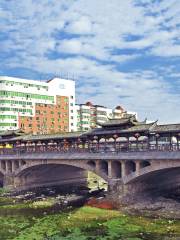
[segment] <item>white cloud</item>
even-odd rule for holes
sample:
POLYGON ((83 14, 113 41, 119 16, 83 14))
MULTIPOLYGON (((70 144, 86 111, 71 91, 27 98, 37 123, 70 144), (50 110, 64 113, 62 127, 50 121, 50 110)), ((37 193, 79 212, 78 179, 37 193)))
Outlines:
MULTIPOLYGON (((79 76, 77 93, 79 101, 91 100, 98 104, 103 104, 109 106, 120 104, 125 105, 128 109, 139 112, 141 117, 147 116, 152 119, 158 118, 169 121, 174 121, 178 120, 179 108, 178 110, 180 95, 173 93, 173 86, 165 80, 165 75, 156 68, 151 71, 147 71, 144 66, 140 66, 135 70, 127 72, 123 72, 123 67, 122 63, 132 63, 144 56, 148 57, 155 56, 165 57, 169 58, 180 55, 178 41, 180 34, 178 27, 179 21, 178 13, 180 8, 180 0, 163 1, 111 0, 112 1, 96 0, 60 0, 56 0, 52 1, 44 0, 35 1, 31 0, 21 1, 9 1, 1 0, 0 6, 6 3, 7 9, 0 8, 0 29, 2 37, 0 41, 0 54, 8 55, 1 60, 1 68, 26 68, 43 73, 50 73, 69 72, 77 74, 79 76), (62 57, 64 53, 77 55, 65 59, 62 57), (58 52, 58 59, 57 56, 49 58, 49 53, 53 53, 58 52), (135 6, 135 2, 138 3, 143 2, 147 4, 145 8, 139 4, 135 6), (132 53, 119 53, 124 50, 132 51, 132 53)), ((178 73, 173 69, 171 69, 171 76, 178 73)))
POLYGON ((76 34, 92 34, 92 23, 88 17, 82 16, 81 18, 70 23, 65 29, 65 31, 70 32, 76 34))
POLYGON ((61 41, 61 42, 57 48, 57 49, 59 52, 70 53, 74 54, 74 53, 78 54, 76 53, 81 53, 82 45, 80 41, 75 39, 71 39, 73 40, 67 40, 61 41))
POLYGON ((152 54, 159 56, 170 57, 180 57, 180 45, 175 44, 173 45, 160 45, 156 47, 153 49, 152 50, 152 54))

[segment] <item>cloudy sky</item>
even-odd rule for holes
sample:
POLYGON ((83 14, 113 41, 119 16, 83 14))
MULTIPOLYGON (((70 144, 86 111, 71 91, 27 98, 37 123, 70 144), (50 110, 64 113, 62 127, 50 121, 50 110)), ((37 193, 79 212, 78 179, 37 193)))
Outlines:
POLYGON ((89 100, 97 104, 102 104, 109 107, 120 105, 131 111, 137 111, 141 120, 145 117, 162 122, 180 122, 180 14, 180 0, 64 0, 0 0, 0 75, 16 76, 31 79, 48 79, 55 75, 68 75, 76 78, 77 96, 77 102, 82 103, 89 100))

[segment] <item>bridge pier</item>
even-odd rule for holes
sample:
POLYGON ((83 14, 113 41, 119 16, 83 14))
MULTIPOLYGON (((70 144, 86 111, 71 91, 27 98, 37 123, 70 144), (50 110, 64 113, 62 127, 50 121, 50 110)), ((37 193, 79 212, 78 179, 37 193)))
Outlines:
POLYGON ((14 178, 15 180, 14 175, 13 173, 7 173, 4 175, 3 182, 3 187, 8 189, 9 190, 13 190, 14 188, 14 178))
POLYGON ((147 186, 146 184, 140 182, 136 182, 127 184, 124 184, 122 179, 111 179, 108 184, 108 193, 107 198, 118 204, 129 204, 135 202, 146 195, 146 192, 143 190, 146 190, 147 186))
POLYGON ((112 161, 108 161, 108 178, 112 178, 113 174, 112 169, 113 171, 112 165, 112 161))

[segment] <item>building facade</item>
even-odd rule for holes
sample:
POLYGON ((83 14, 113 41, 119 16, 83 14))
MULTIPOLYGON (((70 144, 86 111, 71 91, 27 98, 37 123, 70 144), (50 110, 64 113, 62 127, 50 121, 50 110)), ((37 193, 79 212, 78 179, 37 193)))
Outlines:
POLYGON ((103 106, 98 105, 94 105, 90 102, 86 102, 88 103, 76 105, 77 119, 77 130, 80 131, 87 131, 90 129, 98 127, 98 123, 102 123, 107 121, 108 119, 108 118, 112 117, 112 109, 107 108, 103 106))
POLYGON ((120 119, 133 115, 137 118, 137 113, 135 112, 131 112, 127 111, 123 108, 120 106, 118 106, 113 109, 108 108, 103 106, 98 105, 94 105, 90 102, 88 102, 84 104, 76 104, 77 124, 77 130, 80 131, 87 131, 90 129, 96 128, 102 126, 100 125, 106 122, 110 119, 120 119))
POLYGON ((11 77, 0 77, 0 131, 22 129, 25 133, 39 134, 43 134, 61 132, 69 132, 76 131, 76 119, 75 96, 75 81, 70 80, 55 78, 46 82, 44 81, 39 81, 23 79, 11 77))
POLYGON ((126 110, 121 106, 116 106, 112 111, 112 115, 114 119, 121 119, 125 117, 128 117, 133 115, 137 118, 135 119, 139 118, 137 116, 137 112, 128 111, 126 110))

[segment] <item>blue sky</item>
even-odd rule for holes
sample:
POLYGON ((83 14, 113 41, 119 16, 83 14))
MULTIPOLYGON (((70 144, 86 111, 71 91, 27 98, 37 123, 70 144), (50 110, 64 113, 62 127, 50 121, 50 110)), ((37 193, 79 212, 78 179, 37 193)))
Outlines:
POLYGON ((8 0, 0 0, 0 75, 5 75, 33 79, 47 79, 55 75, 64 75, 75 76, 77 89, 76 98, 79 103, 90 101, 110 107, 121 105, 132 111, 137 111, 140 119, 147 117, 154 120, 159 119, 160 122, 180 122, 180 43, 180 0, 174 0, 59 0, 8 0))

